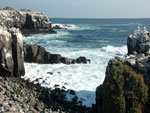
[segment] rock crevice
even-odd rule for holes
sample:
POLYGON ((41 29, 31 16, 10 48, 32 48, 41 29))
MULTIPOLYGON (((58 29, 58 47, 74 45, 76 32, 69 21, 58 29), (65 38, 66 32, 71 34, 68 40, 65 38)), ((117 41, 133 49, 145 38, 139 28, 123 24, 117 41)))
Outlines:
POLYGON ((23 47, 23 41, 21 31, 20 33, 19 29, 14 28, 10 28, 8 31, 4 29, 0 28, 0 71, 1 69, 0 74, 2 76, 20 76, 25 74, 24 64, 23 47))

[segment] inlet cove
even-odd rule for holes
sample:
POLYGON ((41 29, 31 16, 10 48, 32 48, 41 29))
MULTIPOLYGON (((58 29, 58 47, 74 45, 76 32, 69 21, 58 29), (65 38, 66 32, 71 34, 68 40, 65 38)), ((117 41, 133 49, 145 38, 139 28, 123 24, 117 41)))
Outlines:
POLYGON ((149 113, 150 111, 149 87, 150 79, 149 73, 150 65, 150 19, 102 19, 68 18, 49 18, 45 13, 22 9, 21 10, 17 10, 10 7, 0 8, 0 112, 3 113, 7 112, 12 113, 149 113))

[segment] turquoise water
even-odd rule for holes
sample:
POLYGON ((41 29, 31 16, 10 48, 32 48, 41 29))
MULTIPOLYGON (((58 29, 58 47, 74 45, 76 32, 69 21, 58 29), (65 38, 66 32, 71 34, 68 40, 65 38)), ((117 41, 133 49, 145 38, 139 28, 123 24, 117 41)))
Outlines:
MULTIPOLYGON (((67 25, 73 26, 67 29, 57 30, 58 34, 41 35, 29 37, 24 39, 24 43, 35 43, 41 45, 46 48, 46 50, 52 53, 57 53, 63 56, 71 58, 76 58, 80 56, 84 56, 91 59, 91 64, 72 64, 74 65, 56 64, 53 65, 49 64, 44 64, 42 65, 25 63, 26 72, 25 79, 30 78, 32 82, 37 78, 41 78, 39 82, 46 87, 52 87, 56 84, 60 85, 60 89, 64 85, 67 89, 71 89, 75 90, 77 95, 84 105, 91 106, 95 101, 95 93, 96 87, 103 83, 105 76, 105 72, 108 61, 112 58, 119 55, 126 55, 127 49, 126 43, 128 35, 132 33, 138 26, 142 27, 147 26, 149 30, 150 23, 150 19, 50 19, 54 24, 58 24, 67 25), (50 75, 46 72, 53 72, 53 75, 50 75)), ((67 99, 71 98, 69 95, 67 99)))

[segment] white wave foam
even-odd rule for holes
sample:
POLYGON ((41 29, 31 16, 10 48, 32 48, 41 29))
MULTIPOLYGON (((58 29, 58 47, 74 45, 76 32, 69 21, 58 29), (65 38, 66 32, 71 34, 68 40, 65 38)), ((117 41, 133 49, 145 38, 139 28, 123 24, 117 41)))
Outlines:
POLYGON ((103 40, 89 40, 92 42, 107 42, 109 41, 103 40))
POLYGON ((126 55, 127 53, 127 46, 120 47, 116 47, 108 45, 108 46, 101 48, 101 51, 106 51, 104 52, 111 53, 117 55, 126 55))
MULTIPOLYGON (((63 56, 72 58, 76 58, 80 56, 84 56, 92 60, 91 64, 74 64, 70 65, 60 64, 52 64, 54 65, 48 64, 43 64, 25 63, 26 75, 22 78, 28 79, 28 78, 32 81, 37 80, 35 79, 40 78, 40 79, 41 80, 37 81, 43 85, 41 86, 54 88, 55 84, 59 85, 61 89, 64 85, 66 88, 66 90, 69 89, 75 90, 78 97, 83 103, 83 105, 90 106, 95 103, 95 93, 96 87, 103 83, 105 76, 105 72, 108 61, 115 56, 119 54, 119 55, 123 55, 127 53, 127 47, 125 46, 121 47, 108 46, 97 49, 83 49, 77 50, 79 49, 70 48, 54 49, 53 52, 61 54, 63 56)), ((70 98, 71 100, 71 97, 67 97, 70 98)))
POLYGON ((86 30, 101 30, 103 28, 99 25, 95 25, 97 26, 93 25, 95 26, 89 24, 86 24, 82 25, 77 25, 79 26, 78 29, 75 30, 81 30, 79 31, 86 30))
POLYGON ((61 24, 57 23, 59 24, 52 24, 52 27, 59 26, 60 28, 67 29, 75 29, 79 28, 75 25, 71 24, 61 24))

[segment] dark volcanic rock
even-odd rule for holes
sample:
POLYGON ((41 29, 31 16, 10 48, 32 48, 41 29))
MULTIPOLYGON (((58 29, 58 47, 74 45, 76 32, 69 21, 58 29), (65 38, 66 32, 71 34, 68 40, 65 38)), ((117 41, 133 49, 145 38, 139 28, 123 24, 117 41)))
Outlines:
POLYGON ((32 45, 28 45, 24 46, 24 56, 25 62, 29 62, 29 63, 33 62, 40 63, 45 63, 44 59, 45 61, 46 59, 44 57, 46 53, 45 49, 42 47, 35 44, 35 45, 30 46, 32 45))
POLYGON ((20 31, 18 30, 20 29, 13 28, 9 29, 9 31, 4 30, 6 29, 0 28, 0 75, 3 76, 20 76, 25 74, 24 64, 23 51, 23 44, 22 35, 20 31))
POLYGON ((32 44, 26 44, 28 45, 24 45, 24 56, 25 62, 29 62, 30 63, 34 62, 35 63, 47 64, 51 64, 62 63, 67 64, 82 63, 90 63, 90 60, 85 58, 86 57, 80 57, 76 59, 71 59, 60 56, 62 55, 56 54, 52 54, 46 51, 45 48, 42 47, 36 44, 30 45, 32 44))
POLYGON ((79 63, 90 63, 90 60, 85 58, 86 57, 80 57, 76 59, 76 62, 79 63))
POLYGON ((55 29, 67 29, 68 27, 72 27, 67 25, 55 24, 57 25, 53 25, 52 28, 55 29))

